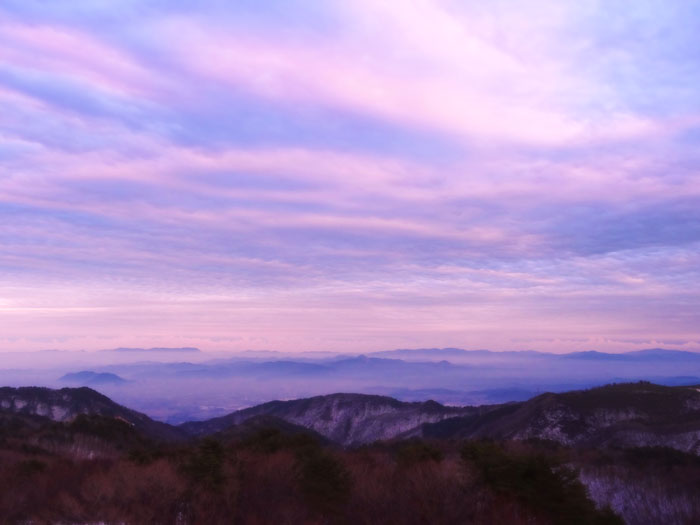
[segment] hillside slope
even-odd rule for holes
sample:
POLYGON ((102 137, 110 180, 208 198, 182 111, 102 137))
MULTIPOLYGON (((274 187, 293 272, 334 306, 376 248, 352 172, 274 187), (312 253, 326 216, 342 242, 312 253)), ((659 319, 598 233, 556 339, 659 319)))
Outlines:
POLYGON ((565 445, 637 447, 642 446, 664 446, 697 454, 700 450, 700 390, 696 387, 668 387, 641 382, 639 383, 610 385, 594 389, 556 394, 543 394, 525 402, 506 405, 486 414, 454 418, 422 426, 406 435, 439 438, 545 439, 555 441, 565 445))
POLYGON ((100 416, 119 420, 128 424, 144 436, 159 441, 173 441, 183 439, 185 435, 175 427, 153 420, 146 415, 122 406, 96 391, 87 387, 73 388, 64 388, 57 390, 40 387, 1 387, 0 392, 0 413, 39 416, 44 417, 56 422, 66 422, 74 420, 81 415, 100 416))
MULTIPOLYGON (((389 397, 358 394, 335 394, 288 401, 273 401, 209 420, 185 423, 177 427, 154 421, 144 414, 126 408, 89 388, 66 388, 59 390, 32 387, 16 388, 0 388, 0 416, 43 417, 56 422, 71 422, 80 416, 95 416, 126 423, 143 437, 158 441, 171 441, 218 435, 237 435, 266 424, 289 432, 302 427, 342 446, 357 446, 375 441, 421 437, 439 439, 466 439, 491 438, 501 440, 552 440, 567 446, 588 447, 639 447, 662 446, 696 454, 700 453, 700 389, 696 387, 668 387, 641 382, 614 385, 558 394, 546 393, 525 402, 475 407, 447 407, 433 401, 419 402, 402 402, 389 397)), ((32 419, 23 422, 31 427, 32 419)))
POLYGON ((334 394, 290 401, 275 401, 238 411, 222 417, 200 422, 191 422, 180 425, 180 429, 192 436, 201 436, 215 433, 254 417, 264 415, 273 416, 291 423, 308 428, 335 442, 345 445, 357 445, 385 439, 390 439, 426 423, 430 423, 453 417, 479 413, 480 409, 473 407, 447 407, 433 401, 411 403, 401 402, 389 397, 357 394, 334 394))

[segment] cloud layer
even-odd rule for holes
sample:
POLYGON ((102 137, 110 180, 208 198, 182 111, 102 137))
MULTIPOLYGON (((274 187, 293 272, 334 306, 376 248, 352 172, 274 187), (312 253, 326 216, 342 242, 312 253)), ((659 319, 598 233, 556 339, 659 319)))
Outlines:
POLYGON ((693 2, 488 2, 417 1, 405 2, 249 2, 87 2, 53 3, 7 0, 0 11, 0 345, 8 349, 194 345, 207 349, 366 350, 411 346, 569 349, 592 348, 622 349, 660 344, 700 349, 700 125, 698 9, 693 2))

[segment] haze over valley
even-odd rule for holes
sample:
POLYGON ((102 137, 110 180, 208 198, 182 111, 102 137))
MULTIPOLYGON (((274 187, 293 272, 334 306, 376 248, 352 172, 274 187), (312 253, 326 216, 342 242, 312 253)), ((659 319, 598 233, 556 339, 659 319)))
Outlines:
POLYGON ((531 351, 509 352, 472 351, 453 348, 392 350, 358 355, 307 352, 296 354, 270 352, 222 353, 210 354, 193 348, 175 349, 139 349, 131 348, 79 353, 52 351, 3 355, 3 363, 14 363, 14 367, 0 369, 0 383, 10 386, 36 385, 57 388, 69 386, 88 386, 106 394, 117 401, 148 414, 156 419, 173 423, 217 416, 238 409, 273 400, 291 399, 343 392, 386 395, 405 401, 422 401, 430 399, 449 405, 481 405, 525 400, 544 392, 560 392, 612 383, 644 380, 667 385, 700 385, 700 353, 663 349, 654 349, 614 354, 593 351, 558 354, 531 351))

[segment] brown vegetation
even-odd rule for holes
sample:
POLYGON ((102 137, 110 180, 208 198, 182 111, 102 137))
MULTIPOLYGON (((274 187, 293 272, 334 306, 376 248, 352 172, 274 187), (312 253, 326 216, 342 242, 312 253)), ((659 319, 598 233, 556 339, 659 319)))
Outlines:
POLYGON ((285 434, 265 428, 243 439, 225 442, 209 439, 190 446, 138 449, 130 454, 93 460, 7 445, 0 453, 0 513, 2 523, 121 523, 206 524, 229 523, 254 524, 346 524, 561 523, 557 513, 585 513, 601 523, 617 523, 615 516, 597 511, 578 482, 569 479, 567 487, 558 492, 555 508, 523 496, 535 482, 534 490, 551 490, 561 479, 555 463, 541 463, 540 479, 522 478, 521 466, 532 456, 529 452, 514 453, 496 445, 478 445, 486 448, 474 457, 473 449, 442 443, 410 442, 374 445, 353 451, 320 446, 311 436, 285 434), (507 490, 492 481, 483 463, 497 461, 501 476, 511 476, 507 490))

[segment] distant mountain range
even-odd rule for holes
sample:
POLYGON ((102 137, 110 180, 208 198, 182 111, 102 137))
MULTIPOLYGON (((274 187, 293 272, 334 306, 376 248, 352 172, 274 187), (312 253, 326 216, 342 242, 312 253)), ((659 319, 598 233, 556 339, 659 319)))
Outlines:
POLYGON ((367 354, 374 357, 430 360, 442 359, 447 360, 468 357, 475 357, 479 358, 488 357, 531 357, 558 355, 547 353, 527 350, 519 351, 492 351, 483 349, 473 350, 467 350, 456 348, 428 348, 424 349, 400 349, 374 352, 367 354))
POLYGON ((126 383, 126 380, 115 374, 107 372, 82 371, 80 372, 70 373, 66 374, 59 379, 64 382, 87 386, 100 385, 116 385, 126 383))
POLYGON ((402 349, 370 353, 369 356, 395 359, 424 360, 433 360, 443 359, 448 361, 452 360, 473 359, 514 359, 518 360, 525 359, 574 359, 595 360, 652 361, 664 359, 690 360, 700 362, 700 352, 673 350, 657 348, 619 353, 610 353, 595 351, 582 351, 557 354, 553 353, 533 351, 529 350, 516 351, 467 350, 456 348, 431 348, 427 349, 402 349))
POLYGON ((661 349, 648 349, 644 350, 622 353, 607 353, 595 351, 573 352, 574 353, 561 354, 561 358, 568 359, 600 360, 621 361, 657 361, 661 360, 666 361, 692 361, 700 363, 700 353, 695 352, 661 349))
POLYGON ((103 350, 106 352, 131 353, 199 353, 202 351, 197 348, 193 347, 174 347, 176 348, 168 347, 140 348, 121 347, 115 349, 103 350))
POLYGON ((0 388, 0 415, 14 414, 42 418, 47 421, 68 422, 83 414, 124 421, 149 440, 178 441, 209 436, 237 436, 252 427, 274 426, 286 432, 310 432, 342 446, 356 446, 376 441, 413 438, 454 439, 477 438, 550 440, 565 445, 591 447, 621 447, 662 446, 696 454, 700 453, 700 386, 666 387, 640 381, 558 394, 546 393, 524 402, 474 407, 447 407, 434 401, 402 402, 389 397, 357 394, 336 394, 289 401, 274 401, 212 419, 173 426, 154 421, 144 414, 128 409, 89 388, 67 388, 56 390, 34 387, 0 388))
POLYGON ((499 352, 446 348, 397 350, 355 356, 306 353, 302 356, 292 356, 270 352, 211 358, 208 353, 184 349, 179 353, 170 349, 97 353, 107 362, 86 364, 66 364, 52 373, 51 369, 0 370, 0 384, 36 384, 44 386, 91 386, 134 408, 176 424, 191 420, 208 418, 275 399, 305 398, 339 391, 388 396, 410 402, 431 399, 450 406, 497 404, 512 401, 525 401, 544 392, 562 392, 593 387, 615 382, 633 382, 641 380, 669 386, 700 384, 700 354, 686 351, 654 349, 617 354, 591 351, 557 354, 527 351, 519 352, 499 352))

